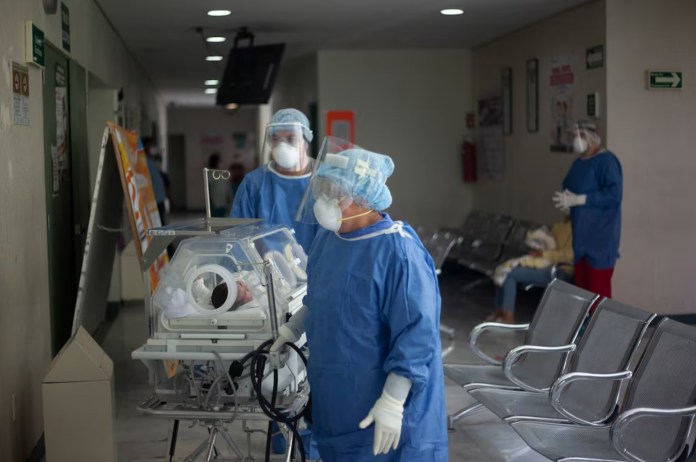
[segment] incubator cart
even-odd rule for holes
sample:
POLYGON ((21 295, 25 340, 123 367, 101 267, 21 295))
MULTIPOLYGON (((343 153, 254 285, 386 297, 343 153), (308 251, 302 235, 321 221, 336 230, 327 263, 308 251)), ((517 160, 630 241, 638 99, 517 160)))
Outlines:
MULTIPOLYGON (((154 392, 138 409, 147 414, 174 420, 173 442, 181 419, 208 426, 210 438, 185 460, 194 460, 203 455, 215 461, 215 440, 220 435, 239 460, 251 460, 251 449, 246 457, 228 432, 228 425, 236 420, 243 422, 249 446, 251 433, 245 421, 270 419, 261 410, 259 398, 283 410, 285 417, 300 414, 307 401, 309 392, 304 364, 294 350, 275 360, 277 380, 266 361, 258 362, 258 352, 276 338, 278 327, 300 308, 306 291, 306 255, 288 228, 255 223, 240 225, 232 219, 207 219, 185 225, 177 225, 149 230, 153 239, 145 256, 146 264, 176 238, 184 238, 166 269, 149 303, 150 337, 144 345, 133 352, 132 357, 143 362, 149 371, 154 392)), ((305 338, 296 343, 302 347, 305 338)), ((287 461, 291 457, 289 443, 287 461)), ((287 438, 292 443, 292 433, 287 438)))

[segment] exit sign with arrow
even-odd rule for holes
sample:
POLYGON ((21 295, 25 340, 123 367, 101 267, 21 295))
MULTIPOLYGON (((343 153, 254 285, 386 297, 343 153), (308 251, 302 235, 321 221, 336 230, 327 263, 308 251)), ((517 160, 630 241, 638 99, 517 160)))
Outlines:
POLYGON ((648 70, 648 89, 683 89, 683 79, 681 71, 656 71, 648 70))

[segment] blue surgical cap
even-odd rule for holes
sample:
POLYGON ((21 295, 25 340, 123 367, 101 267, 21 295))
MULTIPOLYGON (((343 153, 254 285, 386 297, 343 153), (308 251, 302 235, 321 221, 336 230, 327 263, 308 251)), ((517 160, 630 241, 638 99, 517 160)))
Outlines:
POLYGON ((306 116, 299 110, 293 108, 279 109, 272 117, 269 124, 300 124, 302 127, 303 134, 307 142, 311 142, 313 138, 313 134, 309 127, 309 122, 306 116))
POLYGON ((392 202, 392 197, 385 180, 394 172, 394 164, 391 158, 385 155, 355 148, 342 151, 337 154, 328 154, 318 168, 316 175, 331 180, 339 185, 352 195, 352 198, 358 205, 380 211, 388 208, 392 202))

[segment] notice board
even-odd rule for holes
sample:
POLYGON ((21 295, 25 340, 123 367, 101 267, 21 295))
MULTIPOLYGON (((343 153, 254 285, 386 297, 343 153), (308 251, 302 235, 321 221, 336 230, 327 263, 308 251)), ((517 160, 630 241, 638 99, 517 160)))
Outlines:
MULTIPOLYGON (((146 272, 143 266, 143 256, 149 245, 151 238, 147 233, 148 229, 155 228, 162 226, 144 150, 137 133, 128 130, 110 122, 108 126, 111 133, 111 138, 116 156, 127 209, 136 250, 142 271, 146 272)), ((157 286, 164 268, 168 262, 168 255, 164 250, 162 253, 149 269, 149 284, 150 292, 153 293, 157 286)))

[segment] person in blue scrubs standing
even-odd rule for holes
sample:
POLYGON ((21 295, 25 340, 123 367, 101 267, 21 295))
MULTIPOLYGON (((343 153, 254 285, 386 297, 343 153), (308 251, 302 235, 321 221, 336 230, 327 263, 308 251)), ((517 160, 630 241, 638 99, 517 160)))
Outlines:
POLYGON ((318 234, 309 255, 306 306, 279 329, 279 337, 270 350, 277 351, 287 342, 297 341, 306 329, 309 350, 308 377, 312 390, 313 429, 323 462, 400 461, 448 461, 448 447, 443 374, 439 333, 440 297, 433 261, 410 225, 394 220, 384 212, 393 200, 385 182, 395 168, 391 158, 333 139, 327 139, 297 218, 320 223, 323 228, 318 234))
POLYGON ((294 230, 297 241, 307 253, 318 230, 318 225, 295 222, 294 217, 310 179, 313 162, 308 153, 313 136, 307 117, 296 109, 289 108, 280 110, 274 114, 266 128, 263 150, 264 154, 270 153, 271 161, 246 175, 240 185, 235 195, 230 216, 234 218, 260 218, 271 224, 284 225, 294 230))
POLYGON ((623 190, 622 167, 616 155, 602 146, 602 141, 595 124, 581 121, 575 125, 574 151, 581 155, 573 163, 563 182, 563 191, 555 193, 554 200, 557 207, 570 213, 572 228, 575 265, 574 284, 609 299, 612 295, 611 281, 619 252, 621 229, 621 206, 623 190))

